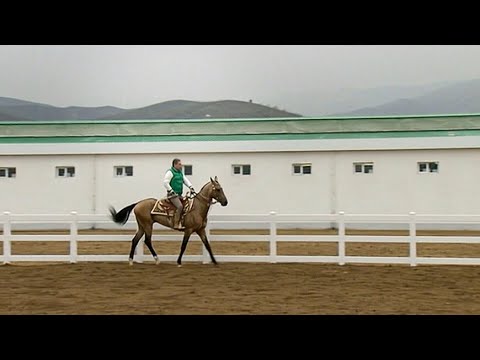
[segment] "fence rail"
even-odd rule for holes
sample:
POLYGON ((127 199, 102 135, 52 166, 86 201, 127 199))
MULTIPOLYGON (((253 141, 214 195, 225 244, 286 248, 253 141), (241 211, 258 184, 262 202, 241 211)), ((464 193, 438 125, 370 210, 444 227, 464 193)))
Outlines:
MULTIPOLYGON (((418 236, 417 231, 417 224, 480 224, 480 215, 432 215, 424 214, 418 215, 414 213, 389 215, 382 214, 364 215, 339 213, 335 214, 297 214, 293 215, 270 213, 271 214, 219 215, 210 215, 207 230, 207 235, 210 241, 228 241, 267 242, 269 246, 269 255, 220 255, 216 257, 219 262, 247 262, 292 263, 298 262, 313 263, 337 263, 341 265, 348 263, 407 264, 414 266, 418 264, 457 265, 480 265, 480 258, 430 257, 417 257, 417 244, 421 243, 480 244, 480 237, 468 236, 418 236), (346 243, 368 243, 409 243, 409 255, 404 257, 368 256, 346 256, 346 243), (337 242, 337 256, 317 256, 277 255, 277 246, 279 242, 337 242), (346 235, 346 225, 356 223, 398 223, 408 225, 408 236, 374 236, 346 235), (284 223, 299 223, 310 224, 327 222, 337 224, 338 233, 333 235, 278 235, 276 225, 284 223), (221 235, 211 234, 211 229, 216 224, 227 224, 264 223, 269 230, 268 235, 221 235)), ((34 215, 5 212, 0 216, 3 231, 0 237, 3 243, 3 255, 0 255, 0 262, 7 263, 18 261, 53 262, 57 261, 74 263, 84 261, 128 261, 128 255, 78 255, 78 242, 95 241, 107 242, 112 241, 131 241, 132 235, 109 234, 97 235, 78 234, 79 223, 112 223, 107 215, 78 214, 76 211, 69 214, 48 214, 34 215), (41 241, 70 241, 69 255, 13 255, 11 249, 12 241, 36 242, 41 241), (58 235, 32 234, 34 235, 13 234, 13 229, 16 224, 39 224, 60 223, 68 224, 70 229, 68 234, 58 235)), ((154 234, 151 240, 166 241, 180 241, 184 235, 178 234, 154 234)), ((143 242, 139 242, 135 258, 136 262, 154 261, 150 254, 144 254, 143 242)), ((183 261, 209 262, 208 254, 204 246, 201 255, 185 255, 183 261)), ((171 255, 159 255, 159 260, 167 262, 176 261, 177 254, 171 255)), ((195 234, 190 241, 200 241, 195 234)))

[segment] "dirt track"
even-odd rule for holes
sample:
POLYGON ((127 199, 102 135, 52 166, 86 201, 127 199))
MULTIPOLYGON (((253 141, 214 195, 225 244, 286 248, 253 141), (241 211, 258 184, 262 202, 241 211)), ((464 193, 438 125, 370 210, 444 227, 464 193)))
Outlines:
MULTIPOLYGON (((136 264, 131 268, 125 263, 23 264, 0 266, 0 314, 480 314, 480 267, 468 266, 420 266, 415 268, 399 265, 348 265, 344 266, 317 264, 222 264, 218 267, 187 262, 181 269, 172 264, 136 264)), ((347 244, 347 255, 364 255, 406 256, 408 249, 406 244, 370 244, 347 244)), ((476 245, 426 245, 419 245, 419 256, 480 256, 480 247, 476 245)), ((280 243, 278 254, 336 255, 336 244, 280 243)), ((13 243, 13 254, 68 254, 68 243, 46 243, 13 243)), ((212 246, 215 254, 266 254, 269 246, 264 243, 231 243, 213 242, 212 246)), ((79 253, 127 254, 129 249, 129 243, 80 243, 79 253)), ((176 254, 180 244, 155 242, 154 246, 160 254, 176 254)), ((200 254, 200 243, 191 242, 187 254, 200 254)))
POLYGON ((480 314, 480 267, 426 266, 411 268, 407 266, 384 266, 301 264, 225 264, 217 266, 186 263, 181 269, 172 264, 135 264, 132 268, 124 263, 80 263, 80 264, 0 266, 0 313, 5 314, 480 314))

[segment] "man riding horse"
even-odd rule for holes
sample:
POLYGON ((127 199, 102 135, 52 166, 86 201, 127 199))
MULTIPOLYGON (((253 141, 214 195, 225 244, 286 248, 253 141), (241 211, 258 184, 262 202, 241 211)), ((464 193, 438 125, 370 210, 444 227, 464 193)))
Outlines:
MULTIPOLYGON (((192 200, 193 204, 190 210, 185 216, 184 220, 185 228, 179 255, 176 263, 181 266, 183 255, 190 237, 194 232, 198 235, 208 252, 213 263, 217 264, 207 238, 206 229, 208 213, 214 200, 223 206, 227 206, 228 202, 222 187, 216 176, 205 184, 192 200)), ((171 217, 152 213, 152 210, 155 206, 158 200, 154 198, 147 198, 125 207, 118 212, 111 205, 109 210, 113 221, 118 224, 123 225, 127 222, 132 210, 134 213, 137 221, 138 229, 133 239, 129 257, 129 264, 133 265, 134 252, 141 238, 145 235, 145 244, 149 249, 157 264, 159 263, 159 259, 153 247, 152 240, 153 227, 154 223, 158 223, 166 227, 171 228, 171 217)), ((172 170, 172 177, 169 182, 170 187, 175 191, 176 186, 179 193, 183 190, 184 177, 182 176, 181 180, 172 181, 178 170, 180 159, 176 163, 174 159, 175 170, 172 170)), ((190 190, 194 192, 193 188, 190 183, 190 190)))
POLYGON ((181 218, 183 210, 183 205, 181 199, 184 184, 188 187, 193 195, 196 195, 192 184, 191 183, 182 172, 182 164, 180 159, 176 158, 172 162, 172 166, 166 173, 164 179, 164 186, 167 191, 167 197, 176 208, 176 211, 174 217, 174 229, 180 230, 184 230, 180 223, 181 218))

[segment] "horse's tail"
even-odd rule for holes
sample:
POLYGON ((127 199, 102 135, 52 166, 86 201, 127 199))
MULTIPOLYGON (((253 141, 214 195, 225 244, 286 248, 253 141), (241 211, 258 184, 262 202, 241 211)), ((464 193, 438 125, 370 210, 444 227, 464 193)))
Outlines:
POLYGON ((110 205, 109 209, 111 216, 112 220, 116 223, 123 225, 127 222, 131 212, 137 203, 134 203, 124 208, 117 213, 114 207, 110 205))

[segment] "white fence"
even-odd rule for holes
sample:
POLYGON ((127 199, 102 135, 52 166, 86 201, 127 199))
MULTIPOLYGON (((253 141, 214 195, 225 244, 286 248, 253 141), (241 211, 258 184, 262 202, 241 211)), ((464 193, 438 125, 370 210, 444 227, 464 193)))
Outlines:
MULTIPOLYGON (((315 263, 337 263, 341 265, 348 263, 409 264, 413 266, 420 264, 471 265, 480 265, 480 258, 417 257, 417 243, 480 244, 480 237, 466 236, 417 236, 417 224, 480 224, 480 215, 418 215, 412 212, 407 215, 359 215, 342 213, 323 215, 289 215, 272 213, 265 215, 210 215, 207 232, 209 241, 228 241, 269 242, 269 255, 220 255, 215 257, 220 262, 315 263), (346 256, 345 247, 346 242, 359 243, 409 243, 409 257, 360 256, 346 256), (337 256, 301 256, 277 255, 277 246, 278 242, 336 242, 338 247, 337 256), (405 236, 346 235, 346 224, 363 224, 365 223, 404 224, 409 226, 409 234, 405 236), (277 235, 277 225, 283 223, 311 224, 316 223, 336 223, 338 227, 338 235, 277 235), (210 235, 210 228, 223 223, 242 225, 256 223, 267 225, 270 230, 269 235, 210 235)), ((83 261, 128 261, 128 255, 79 255, 77 249, 78 242, 93 241, 131 241, 134 234, 128 235, 113 234, 105 235, 83 235, 78 232, 79 225, 85 223, 112 223, 108 215, 86 215, 77 213, 52 215, 26 215, 4 212, 0 217, 0 223, 4 225, 1 237, 3 244, 3 255, 0 255, 0 262, 9 263, 15 261, 56 261, 73 263, 83 261), (11 241, 70 241, 70 255, 11 255, 11 241), (32 235, 12 234, 12 230, 16 224, 48 224, 51 223, 69 224, 70 232, 66 235, 52 235, 38 234, 32 235)), ((136 249, 135 262, 153 261, 151 254, 143 254, 143 240, 136 249)), ((169 241, 180 241, 183 237, 182 233, 175 234, 153 235, 152 240, 169 241)), ((202 255, 184 255, 183 261, 201 261, 205 263, 211 261, 204 247, 202 255)), ((176 261, 178 254, 171 255, 159 255, 159 261, 170 262, 176 261)), ((198 235, 192 235, 191 241, 199 241, 198 235)), ((135 223, 133 215, 129 223, 135 223)))

